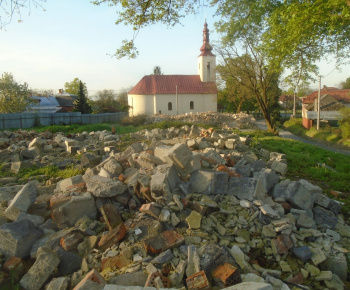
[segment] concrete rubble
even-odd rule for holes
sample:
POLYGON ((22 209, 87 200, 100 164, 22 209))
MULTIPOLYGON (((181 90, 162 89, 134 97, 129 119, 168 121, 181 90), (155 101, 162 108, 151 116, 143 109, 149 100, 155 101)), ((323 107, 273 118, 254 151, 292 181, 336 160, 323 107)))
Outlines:
MULTIPOLYGON (((286 155, 250 146, 250 137, 241 137, 224 128, 219 130, 205 129, 193 125, 179 128, 145 130, 129 135, 133 142, 125 150, 120 150, 120 137, 107 131, 76 134, 65 137, 60 133, 19 131, 15 132, 6 131, 0 132, 0 161, 3 170, 17 172, 24 167, 54 165, 60 168, 71 166, 82 169, 84 173, 67 179, 48 179, 41 175, 23 184, 23 180, 12 177, 0 178, 0 286, 14 279, 23 289, 170 289, 345 289, 349 286, 347 261, 350 245, 350 228, 340 213, 341 204, 323 194, 322 189, 306 180, 289 180, 284 178, 288 168, 286 155)), ((243 116, 245 123, 249 116, 243 116)))

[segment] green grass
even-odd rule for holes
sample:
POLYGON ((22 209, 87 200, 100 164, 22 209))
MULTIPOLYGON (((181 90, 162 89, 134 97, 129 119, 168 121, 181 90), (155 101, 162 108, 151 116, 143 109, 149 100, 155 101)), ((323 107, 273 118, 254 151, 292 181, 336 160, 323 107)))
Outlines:
POLYGON ((338 127, 331 127, 330 125, 323 123, 320 124, 320 131, 314 126, 309 130, 305 129, 302 125, 302 119, 295 118, 297 119, 290 119, 284 123, 284 128, 294 134, 298 136, 315 139, 317 141, 326 142, 332 144, 337 144, 348 145, 342 138, 341 129, 338 127))
POLYGON ((112 128, 110 124, 103 123, 105 124, 96 124, 82 125, 78 124, 66 125, 59 125, 45 126, 33 128, 31 129, 37 132, 42 132, 49 131, 53 133, 62 132, 68 134, 72 134, 81 133, 85 131, 89 132, 96 131, 101 131, 106 130, 111 131, 112 128))
POLYGON ((54 166, 34 167, 20 170, 18 174, 16 174, 10 171, 6 170, 2 170, 2 166, 0 163, 0 177, 14 177, 16 176, 20 178, 20 179, 27 180, 32 177, 40 176, 41 175, 45 175, 47 180, 54 177, 60 177, 64 179, 67 178, 75 176, 79 174, 83 174, 84 173, 83 169, 74 168, 73 166, 68 167, 64 169, 59 169, 58 167, 54 166))

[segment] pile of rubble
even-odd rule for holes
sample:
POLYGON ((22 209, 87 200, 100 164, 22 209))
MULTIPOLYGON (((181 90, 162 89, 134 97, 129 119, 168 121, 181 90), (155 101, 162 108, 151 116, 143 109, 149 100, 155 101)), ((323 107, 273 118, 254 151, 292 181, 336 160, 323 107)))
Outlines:
POLYGON ((194 289, 344 289, 347 278, 347 257, 350 239, 350 228, 339 211, 342 205, 322 194, 322 189, 304 180, 293 181, 283 178, 288 168, 285 154, 250 147, 251 140, 228 131, 203 130, 194 125, 191 127, 145 130, 129 135, 135 142, 122 152, 118 152, 119 136, 104 131, 78 134, 66 137, 61 134, 43 133, 39 136, 30 131, 0 132, 0 160, 2 168, 17 172, 22 168, 43 164, 63 167, 72 164, 85 170, 84 174, 61 180, 51 179, 44 185, 34 179, 22 186, 16 177, 0 178, 0 285, 15 280, 25 289, 157 289, 161 288, 194 289))
POLYGON ((212 111, 210 112, 192 113, 188 113, 174 116, 165 114, 159 114, 151 115, 147 116, 146 123, 150 124, 159 122, 167 120, 174 120, 192 124, 205 124, 216 125, 225 128, 251 129, 258 129, 256 122, 253 116, 245 113, 229 114, 231 113, 221 113, 212 111))

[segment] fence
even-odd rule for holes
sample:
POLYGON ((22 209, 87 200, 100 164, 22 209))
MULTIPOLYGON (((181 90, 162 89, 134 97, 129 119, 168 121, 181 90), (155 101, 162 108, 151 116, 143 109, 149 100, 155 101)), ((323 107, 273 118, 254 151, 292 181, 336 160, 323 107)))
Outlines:
POLYGON ((44 126, 57 125, 82 124, 94 124, 110 122, 115 122, 129 115, 125 112, 114 113, 92 114, 82 114, 79 112, 75 112, 73 113, 26 113, 4 114, 0 114, 0 130, 3 130, 11 128, 19 128, 17 129, 31 128, 39 124, 44 126))

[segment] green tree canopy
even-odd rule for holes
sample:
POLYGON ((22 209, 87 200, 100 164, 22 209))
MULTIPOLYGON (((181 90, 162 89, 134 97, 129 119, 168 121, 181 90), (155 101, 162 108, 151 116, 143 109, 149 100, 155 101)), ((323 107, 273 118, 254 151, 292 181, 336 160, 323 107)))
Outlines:
POLYGON ((163 75, 163 73, 160 66, 155 66, 153 69, 153 74, 151 75, 163 75))
POLYGON ((124 111, 127 112, 128 110, 127 95, 126 91, 121 91, 123 92, 118 93, 113 90, 101 90, 103 91, 98 91, 94 97, 96 99, 90 103, 92 103, 94 113, 111 113, 124 111), (123 96, 126 96, 126 103, 125 101, 125 97, 123 96))
POLYGON ((66 82, 64 85, 65 89, 65 92, 72 94, 78 95, 79 93, 80 87, 82 83, 84 94, 87 98, 88 94, 88 92, 87 90, 86 83, 80 82, 82 81, 78 78, 75 78, 74 80, 70 82, 66 82))
POLYGON ((33 101, 30 97, 30 91, 27 83, 19 84, 21 83, 16 82, 12 74, 5 72, 2 76, 0 80, 0 113, 20 113, 26 110, 30 105, 33 101))
POLYGON ((86 88, 85 84, 81 81, 79 81, 79 90, 77 95, 78 95, 77 99, 74 102, 74 111, 79 112, 80 112, 83 114, 90 114, 92 111, 92 109, 90 105, 87 97, 85 94, 86 88))
POLYGON ((345 80, 346 81, 341 82, 341 84, 340 84, 342 89, 350 89, 350 77, 345 80))
MULTIPOLYGON (((350 1, 338 0, 321 1, 317 0, 266 0, 262 1, 240 0, 214 0, 209 4, 215 8, 220 20, 216 23, 216 27, 224 42, 234 43, 243 36, 249 35, 253 39, 258 36, 261 41, 259 45, 266 51, 270 64, 274 63, 274 66, 289 69, 301 78, 308 79, 318 73, 317 62, 327 56, 335 58, 337 65, 350 56, 350 1)), ((124 40, 122 46, 116 51, 115 56, 119 58, 126 56, 133 58, 137 56, 138 52, 135 46, 135 37, 140 29, 156 23, 161 23, 170 26, 180 23, 181 19, 191 13, 196 13, 205 3, 195 0, 161 0, 157 1, 141 0, 124 1, 120 0, 97 0, 92 2, 96 5, 107 3, 111 6, 118 6, 116 24, 123 24, 132 26, 135 32, 131 40, 124 40)))

